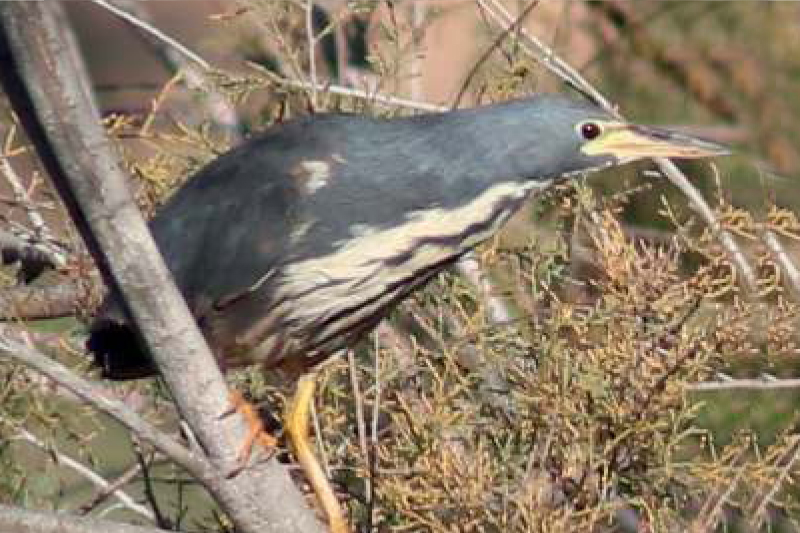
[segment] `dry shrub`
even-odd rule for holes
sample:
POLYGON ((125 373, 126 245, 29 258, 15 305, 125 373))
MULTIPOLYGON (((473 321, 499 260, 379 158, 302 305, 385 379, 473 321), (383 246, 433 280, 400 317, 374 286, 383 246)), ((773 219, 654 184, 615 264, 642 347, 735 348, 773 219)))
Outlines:
MULTIPOLYGON (((685 507, 689 466, 681 461, 697 442, 691 426, 695 407, 686 396, 685 385, 705 378, 715 353, 707 325, 692 322, 704 294, 713 290, 714 278, 683 276, 680 248, 649 245, 628 239, 611 210, 597 211, 590 236, 594 258, 604 275, 588 281, 597 296, 591 304, 576 304, 560 299, 555 286, 568 282, 563 263, 567 253, 564 243, 546 253, 533 242, 525 257, 528 269, 518 269, 517 288, 526 287, 534 308, 512 325, 493 325, 486 320, 482 300, 455 278, 445 276, 405 309, 425 325, 417 335, 410 359, 382 351, 377 368, 368 360, 358 371, 360 382, 370 384, 354 407, 347 377, 340 373, 331 374, 323 407, 326 449, 337 477, 351 496, 351 508, 362 521, 371 510, 375 523, 399 531, 578 531, 611 524, 620 513, 635 510, 647 524, 671 524, 685 507), (365 447, 353 430, 360 425, 367 431, 365 447), (363 421, 356 420, 356 413, 367 412, 363 421)), ((486 252, 499 266, 513 253, 486 252)))
MULTIPOLYGON (((759 297, 747 299, 715 233, 665 203, 661 214, 674 226, 667 241, 657 244, 631 237, 614 204, 600 205, 589 190, 566 187, 547 198, 561 207, 554 219, 573 230, 540 236, 512 249, 490 243, 479 251, 485 268, 503 280, 502 289, 512 296, 518 319, 508 324, 491 323, 485 297, 458 277, 446 273, 403 305, 392 321, 408 342, 360 349, 351 366, 342 361, 325 372, 318 402, 318 448, 359 529, 383 531, 586 531, 614 529, 648 531, 712 531, 736 515, 755 530, 779 516, 796 516, 795 465, 798 448, 793 426, 767 448, 747 433, 722 446, 698 426, 696 417, 704 405, 688 390, 720 368, 724 358, 796 354, 797 307, 772 256, 757 247, 761 234, 769 229, 787 243, 797 241, 800 225, 792 212, 772 206, 763 221, 720 200, 716 213, 721 224, 745 244, 760 273, 759 297), (589 263, 588 275, 574 265, 589 263)), ((123 142, 141 206, 150 214, 186 176, 224 149, 230 139, 160 114, 177 86, 172 82, 154 102, 152 114, 138 121, 118 116, 108 122, 109 132, 123 142)), ((268 100, 261 115, 269 122, 305 113, 313 99, 317 109, 394 114, 399 110, 376 109, 366 101, 295 89, 279 82, 279 74, 215 73, 211 84, 238 105, 257 95, 268 100)), ((291 2, 254 2, 283 73, 303 80, 308 67, 301 10, 291 2), (285 18, 294 17, 294 32, 282 31, 285 18)), ((29 389, 15 367, 0 368, 7 385, 1 431, 11 436, 34 413, 49 413, 55 400, 45 392, 29 389), (20 405, 27 406, 23 417, 14 412, 20 405)), ((382 45, 371 64, 384 89, 407 82, 401 39, 393 28, 381 25, 382 45)), ((508 70, 526 65, 524 60, 491 65, 492 72, 506 72, 482 89, 499 99, 530 83, 526 66, 518 79, 508 78, 508 70)), ((279 413, 285 388, 268 386, 260 373, 253 371, 232 378, 279 413)), ((0 447, 0 460, 21 468, 20 475, 0 477, 0 492, 8 502, 25 500, 26 467, 0 447)), ((66 424, 50 424, 54 442, 66 424)))

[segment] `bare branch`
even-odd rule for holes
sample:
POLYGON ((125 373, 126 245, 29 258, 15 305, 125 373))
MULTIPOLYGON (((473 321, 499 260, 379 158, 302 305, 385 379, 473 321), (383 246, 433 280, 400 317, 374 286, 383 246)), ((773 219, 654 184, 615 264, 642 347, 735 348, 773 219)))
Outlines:
POLYGON ((86 479, 94 485, 108 492, 121 502, 124 507, 151 520, 155 520, 152 512, 144 506, 136 502, 133 498, 118 487, 112 488, 111 484, 91 469, 82 463, 63 453, 48 446, 34 435, 23 428, 19 427, 14 427, 18 435, 17 438, 30 444, 46 453, 54 455, 58 463, 71 469, 86 479))
POLYGON ((266 77, 270 82, 280 86, 290 87, 303 90, 313 90, 324 91, 343 96, 364 99, 372 103, 393 107, 399 107, 428 112, 438 112, 447 111, 446 107, 428 103, 370 92, 365 90, 337 85, 313 85, 307 81, 277 76, 255 63, 248 63, 250 67, 266 77))
MULTIPOLYGON (((33 229, 38 241, 49 243, 55 241, 41 214, 30 197, 28 189, 22 185, 21 179, 12 165, 8 157, 4 154, 0 154, 0 172, 10 186, 14 196, 15 201, 24 211, 33 229)), ((56 262, 56 266, 62 265, 65 261, 64 253, 53 253, 53 257, 56 262)))
POLYGON ((112 531, 116 533, 164 533, 166 530, 132 525, 119 522, 93 518, 82 517, 56 512, 36 511, 0 504, 0 531, 9 532, 54 533, 107 533, 112 531))
POLYGON ((308 0, 305 9, 305 26, 308 52, 309 70, 309 79, 311 90, 311 106, 313 110, 317 108, 317 92, 318 81, 316 61, 316 48, 317 41, 314 32, 313 16, 314 8, 314 4, 313 0, 308 0))
POLYGON ((90 0, 94 3, 104 8, 129 23, 166 43, 172 48, 178 51, 186 57, 190 59, 206 69, 211 69, 210 64, 197 54, 188 48, 145 21, 140 19, 124 10, 117 7, 105 0, 90 0))
POLYGON ((124 486, 131 482, 141 470, 140 464, 135 463, 122 474, 111 482, 108 482, 106 486, 97 491, 95 495, 79 509, 82 514, 87 514, 124 486))
POLYGON ((76 375, 63 365, 31 348, 13 340, 0 329, 0 353, 4 356, 18 361, 44 375, 59 385, 65 388, 90 405, 114 418, 144 441, 163 453, 197 478, 207 478, 213 474, 208 463, 201 457, 191 453, 184 447, 140 417, 137 413, 121 402, 110 398, 98 387, 76 375))
POLYGON ((722 381, 712 381, 688 385, 686 390, 699 392, 716 391, 752 390, 755 391, 772 390, 791 389, 800 388, 800 378, 782 379, 775 378, 771 379, 765 377, 758 379, 733 379, 722 381))
POLYGON ((781 243, 774 231, 767 229, 762 232, 761 237, 764 243, 770 251, 777 262, 782 268, 790 285, 796 296, 800 297, 800 272, 792 260, 785 248, 781 243))

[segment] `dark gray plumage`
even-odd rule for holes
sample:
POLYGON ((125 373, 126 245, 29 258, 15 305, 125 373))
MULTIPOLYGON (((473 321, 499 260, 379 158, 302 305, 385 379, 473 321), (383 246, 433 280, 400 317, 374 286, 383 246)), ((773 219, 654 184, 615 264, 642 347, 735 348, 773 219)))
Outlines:
MULTIPOLYGON (((474 246, 492 235, 530 195, 558 178, 661 152, 632 153, 623 141, 621 152, 586 154, 595 132, 581 126, 589 123, 609 138, 634 131, 598 108, 558 96, 539 96, 486 107, 405 118, 381 119, 349 115, 317 115, 276 126, 222 156, 200 171, 169 201, 152 222, 152 231, 167 263, 222 365, 257 362, 271 367, 290 360, 310 366, 353 342, 382 318, 391 306, 474 246)), ((146 376, 153 370, 113 301, 108 301, 93 327, 89 347, 109 378, 146 376)), ((671 155, 703 156, 721 152, 713 145, 661 131, 637 129, 639 136, 683 149, 671 155)))

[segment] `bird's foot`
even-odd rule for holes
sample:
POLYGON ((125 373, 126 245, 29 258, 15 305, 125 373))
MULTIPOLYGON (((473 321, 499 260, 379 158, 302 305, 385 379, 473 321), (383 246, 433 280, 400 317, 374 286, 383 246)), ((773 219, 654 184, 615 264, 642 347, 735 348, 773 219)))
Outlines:
POLYGON ((270 452, 275 449, 278 442, 277 439, 266 430, 263 420, 259 414, 257 409, 253 404, 246 400, 240 392, 233 390, 230 394, 230 408, 221 416, 227 416, 235 412, 237 412, 243 416, 248 426, 248 433, 237 454, 237 463, 238 467, 235 472, 237 472, 244 468, 248 463, 253 451, 253 447, 257 444, 261 445, 264 449, 270 452))
POLYGON ((285 415, 284 426, 292 446, 295 456, 327 517, 331 533, 349 533, 350 529, 337 497, 324 471, 314 455, 309 438, 309 421, 316 383, 315 373, 302 375, 298 381, 296 391, 288 405, 285 415))

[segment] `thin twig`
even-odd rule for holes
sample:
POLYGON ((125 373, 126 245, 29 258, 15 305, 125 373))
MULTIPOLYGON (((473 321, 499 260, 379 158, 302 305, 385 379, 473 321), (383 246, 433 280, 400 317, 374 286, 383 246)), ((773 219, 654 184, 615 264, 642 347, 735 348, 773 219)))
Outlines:
POLYGON ((721 514, 725 505, 744 476, 745 469, 741 467, 741 463, 744 459, 746 450, 742 450, 733 460, 733 467, 737 467, 735 477, 726 485, 720 486, 716 493, 711 495, 706 501, 687 530, 692 533, 705 533, 714 531, 719 523, 721 514))
POLYGON ((800 296, 800 272, 787 252, 775 233, 770 230, 764 230, 761 236, 763 241, 777 262, 782 268, 785 275, 788 280, 790 285, 796 296, 800 296))
MULTIPOLYGON (((585 95, 601 107, 616 115, 617 111, 606 98, 575 69, 565 61, 555 54, 553 50, 520 26, 518 34, 522 38, 519 44, 521 48, 557 77, 585 95)), ((501 27, 506 29, 512 26, 514 22, 514 18, 506 8, 497 0, 476 0, 478 4, 487 12, 492 20, 501 27)))
POLYGON ((789 437, 791 443, 788 450, 783 455, 784 459, 784 463, 777 475, 769 480, 770 484, 770 489, 763 495, 754 513, 750 514, 750 524, 754 531, 761 531, 766 517, 767 507, 779 489, 783 487, 784 482, 789 475, 800 454, 800 436, 795 435, 789 437))
POLYGON ((316 58, 316 38, 314 34, 313 16, 314 6, 313 0, 308 0, 306 6, 305 15, 306 35, 308 51, 309 71, 309 82, 311 90, 311 106, 314 111, 318 106, 317 90, 318 82, 316 58))
POLYGON ((316 407, 315 402, 312 401, 310 407, 310 412, 316 438, 317 446, 320 458, 320 464, 327 478, 331 479, 331 472, 329 458, 323 437, 322 428, 317 408, 316 407))
POLYGON ((694 187, 683 172, 669 159, 658 158, 654 160, 660 170, 689 200, 691 205, 696 209, 729 254, 738 271, 741 273, 748 288, 753 292, 757 286, 757 275, 730 232, 721 227, 712 210, 698 189, 694 187))
POLYGON ((30 188, 24 186, 20 177, 12 165, 10 160, 12 149, 16 135, 16 126, 15 123, 10 129, 5 139, 3 152, 0 156, 0 172, 10 187, 14 197, 14 204, 22 208, 32 228, 35 239, 31 245, 43 252, 52 263, 52 267, 61 267, 66 263, 67 253, 63 246, 57 242, 31 197, 31 191, 34 187, 33 182, 30 188))
POLYGON ((74 394, 90 405, 114 418, 139 437, 166 455, 188 471, 199 478, 208 478, 211 474, 209 464, 201 457, 193 454, 181 445, 143 419, 134 411, 121 402, 110 398, 98 387, 78 376, 57 361, 46 356, 33 349, 12 340, 0 328, 0 354, 18 361, 42 374, 74 394))
POLYGON ((211 68, 210 64, 198 54, 194 52, 187 47, 148 23, 136 17, 128 12, 113 5, 105 0, 92 0, 90 1, 102 7, 136 27, 141 29, 167 44, 204 68, 209 69, 211 68))
MULTIPOLYGON (((382 389, 381 385, 380 362, 380 351, 376 341, 373 351, 374 369, 374 392, 373 407, 371 425, 371 435, 368 458, 369 476, 370 480, 375 480, 377 472, 378 429, 379 418, 380 414, 381 393, 382 389)), ((373 519, 373 507, 375 503, 375 482, 370 485, 371 491, 368 495, 368 515, 367 519, 368 531, 372 531, 373 519)))
POLYGON ((448 109, 443 106, 390 96, 359 89, 333 84, 312 86, 308 81, 278 76, 256 63, 248 62, 249 66, 263 75, 271 82, 278 85, 305 90, 313 90, 326 91, 333 94, 367 100, 371 103, 392 107, 399 107, 417 111, 432 112, 442 112, 448 109))
MULTIPOLYGON (((131 26, 151 47, 168 69, 176 73, 180 72, 180 78, 187 88, 200 92, 204 95, 203 101, 206 105, 206 111, 213 121, 230 135, 231 142, 235 144, 240 142, 242 138, 242 128, 236 110, 207 78, 207 69, 187 59, 181 49, 173 46, 171 41, 165 41, 142 29, 140 25, 131 26)), ((112 0, 116 8, 125 10, 130 16, 134 17, 144 24, 152 26, 146 4, 135 0, 112 0)))
POLYGON ((142 478, 145 498, 149 502, 156 524, 160 527, 166 529, 170 529, 171 525, 169 521, 163 514, 155 494, 153 487, 152 479, 150 475, 150 465, 145 459, 140 445, 134 442, 134 452, 139 466, 142 473, 142 478))
POLYGON ((117 486, 115 487, 101 476, 85 465, 66 454, 52 448, 24 428, 20 427, 14 427, 17 434, 17 439, 24 441, 32 445, 55 458, 58 464, 65 466, 71 469, 100 489, 106 494, 112 495, 126 508, 153 521, 155 517, 151 511, 144 506, 138 503, 129 495, 117 486))
POLYGON ((452 110, 458 108, 464 95, 468 89, 474 77, 482 66, 508 37, 514 30, 519 28, 522 23, 525 19, 539 3, 539 0, 535 0, 530 3, 516 18, 511 25, 504 29, 495 39, 492 43, 474 63, 464 80, 451 106, 452 110))
POLYGON ((782 379, 770 379, 762 378, 760 379, 732 379, 724 381, 712 381, 687 385, 686 390, 697 392, 722 391, 749 390, 758 391, 791 389, 800 388, 800 378, 782 379))
MULTIPOLYGON (((34 204, 30 196, 28 189, 22 185, 21 180, 6 155, 0 155, 0 172, 10 186, 12 190, 16 204, 22 208, 38 240, 42 242, 49 243, 54 241, 52 234, 45 222, 43 217, 34 204)), ((60 259, 59 265, 65 263, 65 257, 61 254, 52 254, 60 259)))
POLYGON ((411 41, 410 46, 411 50, 410 55, 410 93, 412 100, 418 101, 424 97, 422 81, 423 77, 422 66, 423 49, 419 44, 424 38, 424 24, 427 11, 427 6, 420 2, 412 2, 410 7, 411 11, 411 26, 410 37, 411 41))
POLYGON ((93 497, 86 503, 79 508, 80 514, 87 514, 89 513, 111 496, 116 494, 123 487, 132 481, 140 471, 139 463, 135 463, 122 474, 112 481, 105 487, 101 487, 93 497))
MULTIPOLYGON (((369 464, 369 450, 367 442, 367 435, 363 399, 359 384, 358 373, 354 351, 351 349, 347 351, 348 368, 350 376, 350 380, 356 412, 356 421, 359 444, 363 456, 366 463, 369 464)), ((371 480, 370 476, 365 476, 364 481, 365 492, 367 495, 367 505, 371 505, 371 480)))

